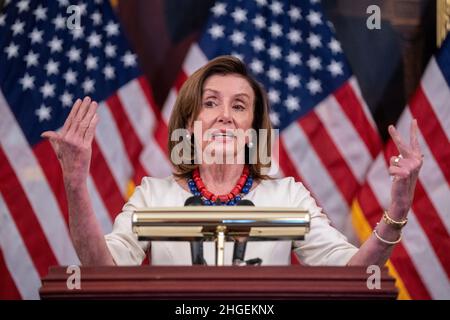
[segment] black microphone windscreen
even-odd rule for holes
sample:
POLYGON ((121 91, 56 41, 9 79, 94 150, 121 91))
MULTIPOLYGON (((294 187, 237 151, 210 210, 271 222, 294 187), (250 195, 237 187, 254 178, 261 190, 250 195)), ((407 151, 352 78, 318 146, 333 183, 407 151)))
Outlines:
POLYGON ((236 205, 239 206, 255 206, 253 202, 249 200, 245 199, 241 199, 243 200, 239 200, 236 205))
POLYGON ((184 206, 203 206, 203 203, 200 196, 192 196, 185 200, 184 206))

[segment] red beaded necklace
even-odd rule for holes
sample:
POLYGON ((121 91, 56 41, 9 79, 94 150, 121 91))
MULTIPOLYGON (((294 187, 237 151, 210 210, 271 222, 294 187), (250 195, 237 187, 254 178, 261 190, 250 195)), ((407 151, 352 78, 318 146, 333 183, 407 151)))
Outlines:
POLYGON ((226 202, 233 199, 239 194, 240 194, 247 179, 249 175, 249 170, 248 166, 244 166, 243 171, 237 183, 230 193, 222 195, 216 195, 206 189, 205 185, 200 176, 199 170, 197 167, 193 172, 192 177, 195 183, 197 188, 203 197, 215 203, 218 198, 222 202, 226 202))

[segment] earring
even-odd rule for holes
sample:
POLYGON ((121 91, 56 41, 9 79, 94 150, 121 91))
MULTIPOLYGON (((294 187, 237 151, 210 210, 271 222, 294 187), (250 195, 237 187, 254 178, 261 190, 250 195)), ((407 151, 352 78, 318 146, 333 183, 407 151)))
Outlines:
POLYGON ((186 140, 185 140, 189 146, 189 158, 188 158, 191 165, 194 165, 195 163, 195 143, 194 134, 189 132, 185 135, 186 140))

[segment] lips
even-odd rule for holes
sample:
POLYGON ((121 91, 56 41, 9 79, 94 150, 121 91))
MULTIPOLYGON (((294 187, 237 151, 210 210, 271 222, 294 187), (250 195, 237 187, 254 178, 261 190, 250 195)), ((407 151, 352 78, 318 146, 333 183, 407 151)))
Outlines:
POLYGON ((231 140, 235 138, 235 134, 230 130, 226 130, 222 129, 223 130, 218 130, 211 133, 210 137, 214 140, 227 141, 231 140))
POLYGON ((235 137, 233 133, 231 132, 215 132, 217 133, 213 133, 212 136, 213 138, 220 137, 226 137, 233 138, 235 137))

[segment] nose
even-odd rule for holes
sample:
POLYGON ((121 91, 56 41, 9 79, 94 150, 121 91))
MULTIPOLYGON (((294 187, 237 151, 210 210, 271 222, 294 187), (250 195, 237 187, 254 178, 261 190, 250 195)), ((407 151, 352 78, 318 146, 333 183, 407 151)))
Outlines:
POLYGON ((229 124, 232 123, 231 108, 225 105, 221 109, 221 111, 218 118, 218 122, 225 124, 229 124))

